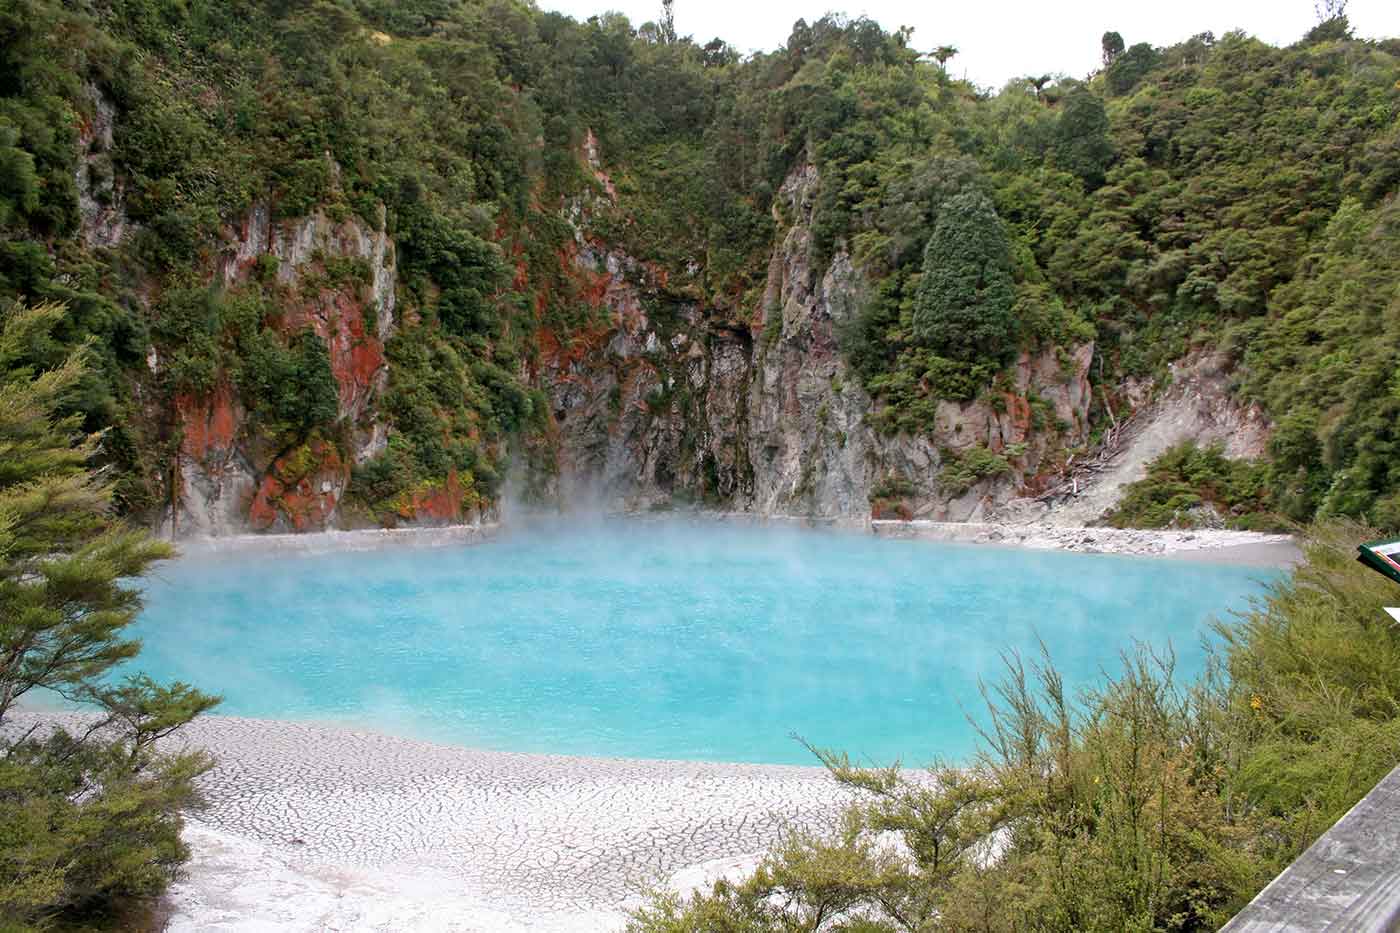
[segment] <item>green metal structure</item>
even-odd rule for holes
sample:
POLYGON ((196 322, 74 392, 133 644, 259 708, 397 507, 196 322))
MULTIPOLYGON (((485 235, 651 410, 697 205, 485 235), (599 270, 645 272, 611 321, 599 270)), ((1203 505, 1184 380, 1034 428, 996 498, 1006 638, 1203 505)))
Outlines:
POLYGON ((1386 576, 1396 583, 1400 583, 1400 540, 1370 542, 1358 546, 1359 561, 1386 576))

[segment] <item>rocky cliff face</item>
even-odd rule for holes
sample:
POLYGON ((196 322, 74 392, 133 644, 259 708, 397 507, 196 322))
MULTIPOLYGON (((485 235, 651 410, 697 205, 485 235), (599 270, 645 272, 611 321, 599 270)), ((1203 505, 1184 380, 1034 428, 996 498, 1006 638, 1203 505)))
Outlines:
MULTIPOLYGON (((383 217, 374 230, 358 218, 334 219, 320 211, 295 221, 273 222, 269 205, 260 203, 225 233, 225 246, 213 278, 226 289, 238 289, 262 268, 276 267, 275 281, 285 299, 279 327, 289 335, 310 328, 326 343, 338 396, 337 438, 313 437, 289 449, 281 448, 251 425, 244 402, 225 377, 209 393, 176 395, 171 413, 155 397, 146 398, 152 424, 174 422, 175 457, 162 479, 166 505, 155 519, 163 533, 178 537, 227 535, 249 531, 307 531, 335 526, 352 467, 384 449, 388 434, 374 405, 388 378, 383 346, 395 329, 396 267, 393 244, 384 231, 383 217), (368 274, 349 281, 325 273, 337 259, 362 262, 368 274)), ((113 103, 90 85, 94 116, 80 129, 77 177, 82 240, 90 247, 115 247, 134 230, 123 209, 124 191, 110 160, 116 114, 113 103)), ((413 502, 406 519, 453 521, 465 517, 450 485, 430 501, 413 502)), ((163 363, 153 348, 146 362, 154 375, 163 363)))
POLYGON ((357 218, 335 220, 320 212, 293 222, 273 223, 267 205, 257 205, 232 232, 218 274, 225 287, 236 288, 250 277, 261 262, 276 266, 276 280, 288 296, 279 326, 290 334, 310 327, 325 343, 338 389, 338 425, 347 444, 316 436, 290 449, 278 449, 251 427, 241 400, 225 380, 206 396, 179 395, 174 403, 180 439, 170 497, 162 525, 175 536, 232 534, 244 531, 306 531, 334 526, 352 467, 383 449, 387 435, 374 404, 388 377, 383 345, 394 330, 396 273, 393 245, 383 230, 374 231, 357 218), (355 259, 367 264, 368 276, 340 282, 324 273, 334 259, 355 259))
POLYGON ((1131 420, 1120 433, 1123 439, 1103 451, 1104 464, 1099 472, 1078 477, 1072 485, 1059 487, 1050 500, 1014 502, 1008 517, 1071 526, 1094 525, 1118 504, 1125 487, 1146 477, 1150 463, 1174 446, 1190 440, 1202 445, 1221 443, 1228 458, 1259 459, 1266 455, 1271 426, 1259 404, 1243 404, 1231 393, 1232 374, 1227 356, 1219 352, 1197 351, 1170 366, 1170 381, 1164 386, 1149 380, 1128 380, 1122 387, 1122 397, 1129 410, 1122 414, 1131 420))
POLYGON ((80 223, 80 237, 85 246, 109 248, 115 246, 125 234, 129 225, 124 210, 124 186, 115 172, 111 156, 114 140, 115 106, 96 86, 88 84, 83 89, 92 104, 93 116, 80 127, 76 178, 80 223))
POLYGON ((1092 346, 1021 356, 1009 392, 967 403, 943 402, 928 437, 881 436, 866 421, 874 403, 849 371, 836 343, 838 330, 859 308, 866 285, 846 254, 838 254, 820 277, 809 263, 810 229, 818 180, 815 168, 805 165, 791 174, 780 193, 789 223, 772 254, 763 304, 755 309, 707 307, 667 290, 664 276, 581 235, 575 265, 597 282, 591 292, 611 316, 614 326, 577 346, 547 348, 537 380, 550 396, 557 430, 558 478, 553 490, 563 504, 597 500, 608 506, 647 510, 685 501, 762 515, 791 515, 844 522, 863 522, 874 512, 949 520, 973 520, 1016 495, 1038 471, 1050 451, 1081 441, 1086 431, 1092 346), (940 480, 946 460, 978 447, 1005 460, 1005 469, 958 488, 940 480), (1032 430, 1031 394, 1049 403, 1056 426, 1032 430))
MULTIPOLYGON (((773 251, 762 301, 757 307, 712 307, 669 285, 666 273, 588 236, 588 206, 575 204, 569 212, 579 232, 566 263, 603 323, 563 341, 544 331, 532 379, 548 396, 552 418, 542 457, 532 457, 530 486, 566 508, 587 504, 644 510, 687 504, 765 516, 794 516, 856 525, 876 516, 976 521, 1037 484, 1050 456, 1085 439, 1093 345, 1022 355, 1004 392, 969 402, 941 402, 931 432, 920 437, 880 435, 868 421, 875 404, 846 365, 838 346, 839 329, 860 309, 867 285, 847 254, 838 253, 823 272, 810 265, 810 230, 819 180, 815 168, 806 165, 792 172, 780 192, 782 227, 773 251), (998 468, 949 482, 946 466, 971 452, 994 460, 998 468), (1041 424, 1032 416, 1032 397, 1042 402, 1041 424)), ((384 449, 388 433, 377 408, 389 374, 384 345, 396 329, 396 262, 391 238, 355 217, 338 219, 320 211, 293 221, 273 222, 267 205, 257 205, 228 233, 215 278, 231 290, 274 268, 286 334, 310 327, 326 344, 339 395, 336 437, 313 436, 286 450, 259 434, 235 388, 222 380, 207 395, 180 395, 173 401, 177 448, 160 525, 173 536, 217 536, 252 531, 309 531, 360 524, 343 503, 352 468, 384 449), (330 265, 352 259, 368 272, 349 280, 328 274, 330 265)), ((443 523, 477 519, 451 482, 404 507, 406 523, 443 523)), ((121 237, 119 210, 91 213, 91 237, 121 237)), ((617 197, 599 170, 602 197, 617 197)), ((597 171, 596 147, 584 150, 597 171)))

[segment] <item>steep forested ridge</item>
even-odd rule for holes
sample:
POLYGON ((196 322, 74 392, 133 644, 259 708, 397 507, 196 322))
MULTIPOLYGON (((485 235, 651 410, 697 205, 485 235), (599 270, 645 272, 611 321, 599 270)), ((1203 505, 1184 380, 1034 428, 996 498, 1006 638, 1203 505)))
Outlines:
POLYGON ((1335 19, 1282 50, 1240 34, 1199 35, 1167 49, 1105 40, 1105 68, 1085 80, 1030 77, 988 95, 918 54, 911 35, 833 16, 796 25, 784 49, 743 59, 723 43, 677 39, 666 21, 637 28, 612 13, 581 23, 514 2, 228 2, 7 0, 0 15, 0 298, 7 310, 49 299, 67 303, 64 325, 26 361, 44 366, 91 338, 101 363, 68 402, 104 439, 126 511, 192 531, 460 519, 497 502, 510 472, 529 496, 566 496, 556 477, 597 455, 632 417, 647 448, 618 470, 671 496, 745 507, 845 510, 1038 486, 1131 400, 1125 386, 1167 378, 1167 364, 1204 347, 1231 355, 1239 401, 1260 404, 1274 425, 1268 459, 1240 497, 1211 496, 1229 513, 1359 515, 1384 526, 1400 525, 1400 337, 1395 190, 1400 182, 1400 41, 1359 42, 1335 19), (736 405, 734 439, 694 427, 761 382, 793 378, 764 358, 826 359, 826 346, 799 312, 842 291, 847 313, 828 315, 839 358, 815 404, 736 405), (647 367, 647 383, 613 359, 609 402, 586 437, 569 427, 571 386, 592 384, 631 307, 648 322, 630 363, 647 367), (807 407, 825 447, 795 450, 785 491, 759 501, 772 441, 761 423, 807 407), (823 477, 857 426, 887 441, 852 442, 855 501, 821 502, 823 477), (724 345, 744 357, 734 388, 720 381, 724 345))

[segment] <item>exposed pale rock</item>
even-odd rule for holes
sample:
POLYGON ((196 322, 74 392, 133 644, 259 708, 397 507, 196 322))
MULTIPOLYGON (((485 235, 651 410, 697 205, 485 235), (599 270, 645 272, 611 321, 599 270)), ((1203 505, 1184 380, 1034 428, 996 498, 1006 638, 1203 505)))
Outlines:
POLYGON ((736 885, 740 884, 752 876, 765 856, 763 851, 710 860, 682 869, 671 876, 665 887, 683 899, 710 892, 716 882, 723 880, 736 885))
POLYGON ((76 173, 81 237, 88 247, 112 248, 120 242, 130 225, 124 210, 124 192, 121 179, 116 176, 111 157, 115 119, 115 105, 94 84, 85 84, 83 90, 92 107, 92 116, 80 127, 78 139, 79 147, 76 173))
POLYGON ((622 919, 613 911, 584 912, 578 915, 515 917, 467 893, 457 878, 428 870, 407 871, 299 862, 256 841, 191 821, 183 834, 193 856, 165 900, 165 933, 262 933, 273 929, 288 933, 388 933, 409 930, 436 933, 521 933, 531 929, 567 933, 620 929, 622 919))
POLYGON ((589 241, 579 227, 578 274, 598 277, 593 292, 613 324, 592 346, 545 354, 538 381, 551 397, 557 432, 558 479, 552 490, 565 507, 581 500, 640 510, 686 500, 763 515, 799 515, 860 525, 871 515, 872 491, 887 478, 903 478, 914 491, 899 503, 911 517, 963 520, 979 517, 1010 500, 1039 466, 1051 445, 1081 440, 1086 430, 1092 344, 1020 357, 1013 371, 1013 392, 997 407, 986 401, 940 403, 930 435, 889 437, 877 434, 867 422, 874 404, 847 366, 838 344, 839 327, 858 313, 869 289, 847 253, 839 250, 819 277, 810 265, 810 235, 819 177, 814 165, 794 169, 780 190, 774 215, 789 219, 772 254, 761 306, 736 312, 669 295, 647 268, 618 251, 589 241), (1010 474, 989 479, 957 496, 939 488, 943 449, 963 450, 980 445, 999 451, 1017 444, 1010 474), (1033 391, 1050 404, 1065 433, 1055 437, 1031 430, 1028 396, 1033 391))
MULTIPOLYGON (((1124 486, 1145 478, 1149 464, 1172 446, 1191 440, 1203 445, 1222 442, 1226 457, 1256 459, 1265 455, 1271 426, 1258 404, 1241 405, 1232 395, 1228 358, 1217 352, 1198 352, 1171 366, 1170 381, 1154 401, 1148 384, 1129 384, 1126 396, 1138 406, 1135 416, 1137 427, 1125 447, 1116 453, 1101 473, 1054 503, 1026 504, 997 516, 1003 518, 1035 519, 1068 526, 1080 526, 1097 522, 1119 502, 1124 486)), ((1132 413, 1119 412, 1120 419, 1132 413)))
POLYGON ((1001 546, 1149 556, 1165 556, 1216 562, 1241 563, 1263 566, 1288 566, 1300 559, 1300 551, 1292 537, 1287 535, 1225 530, 1153 530, 1100 527, 1067 526, 1042 522, 1013 523, 972 521, 958 522, 876 520, 871 523, 872 531, 880 536, 924 539, 974 544, 993 544, 1001 546))

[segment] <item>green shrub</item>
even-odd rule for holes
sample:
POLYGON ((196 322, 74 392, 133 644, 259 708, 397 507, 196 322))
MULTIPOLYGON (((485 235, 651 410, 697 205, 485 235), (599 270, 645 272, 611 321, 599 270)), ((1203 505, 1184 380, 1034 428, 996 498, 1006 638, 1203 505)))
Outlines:
POLYGON ((265 429, 274 434, 287 433, 303 438, 314 428, 329 426, 337 420, 339 412, 338 386, 333 374, 325 342, 313 331, 307 328, 296 335, 288 347, 274 331, 265 329, 244 342, 244 355, 237 365, 236 379, 241 394, 265 429))
POLYGON ((1113 157, 1113 148, 1108 136, 1110 124, 1102 99, 1086 89, 1078 89, 1065 98, 1056 127, 1056 136, 1054 152, 1057 167, 1074 174, 1091 189, 1101 185, 1113 157))
POLYGON ((1105 72, 1106 81, 1111 92, 1116 95, 1127 95, 1150 72, 1160 59, 1159 53, 1149 43, 1137 43, 1127 49, 1115 59, 1105 72))
POLYGON ((873 502, 880 499, 901 499, 913 496, 918 493, 918 487, 907 477, 891 473, 880 479, 870 490, 869 499, 873 502))
POLYGON ((1284 530, 1289 522, 1273 512, 1268 484, 1272 474, 1268 464, 1226 458, 1223 442, 1202 448, 1193 442, 1185 442, 1166 451, 1148 465, 1146 478, 1126 486, 1117 505, 1106 520, 1116 527, 1158 528, 1193 528, 1217 522, 1233 527, 1251 530, 1284 530))
MULTIPOLYGON (((77 418, 58 415, 59 401, 80 381, 86 360, 80 350, 47 372, 0 371, 0 449, 7 450, 0 477, 0 611, 0 791, 0 925, 9 928, 107 917, 129 902, 160 895, 188 854, 180 838, 182 811, 198 803, 194 781, 210 764, 202 752, 161 753, 155 744, 218 702, 182 683, 162 686, 143 676, 115 677, 141 648, 126 632, 142 607, 141 591, 131 582, 173 551, 168 545, 110 519, 113 488, 87 466, 100 438, 81 433, 77 418), (42 726, 26 731, 13 718, 16 703, 36 689, 95 707, 95 727, 75 734, 42 726)), ((13 309, 0 326, 0 361, 10 362, 32 342, 49 336, 64 316, 58 305, 13 309)))
POLYGON ((960 496, 982 480, 1006 475, 1012 472, 1012 466, 1005 457, 992 451, 984 445, 979 444, 961 451, 942 450, 942 464, 939 475, 940 486, 950 495, 960 496))
POLYGON ((1038 347, 1065 347, 1092 341, 1098 336, 1094 326, 1079 313, 1071 309, 1046 285, 1025 283, 1018 286, 1013 315, 1019 323, 1022 335, 1038 347))
POLYGON ((0 844, 8 855, 0 864, 0 921, 35 921, 56 916, 101 918, 134 901, 151 900, 163 892, 190 853, 180 837, 183 822, 180 812, 197 801, 193 780, 210 766, 207 757, 193 753, 171 757, 157 756, 145 748, 135 749, 127 742, 84 739, 60 730, 47 739, 0 745, 0 844))

